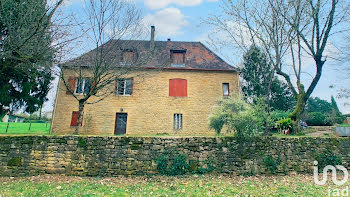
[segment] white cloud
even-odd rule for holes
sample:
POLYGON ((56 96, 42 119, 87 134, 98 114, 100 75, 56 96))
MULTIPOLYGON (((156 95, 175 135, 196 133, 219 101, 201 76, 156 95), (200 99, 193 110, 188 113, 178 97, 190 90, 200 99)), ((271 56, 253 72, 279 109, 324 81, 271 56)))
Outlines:
POLYGON ((178 9, 176 8, 165 8, 153 14, 148 14, 143 18, 144 22, 147 26, 151 25, 155 25, 156 27, 156 35, 159 36, 165 36, 163 37, 179 35, 183 33, 182 31, 181 33, 181 28, 188 25, 188 23, 185 18, 187 17, 178 9))
MULTIPOLYGON (((195 6, 200 4, 204 1, 202 0, 143 0, 146 6, 150 8, 151 9, 161 9, 166 7, 171 4, 174 4, 180 6, 195 6)), ((219 0, 205 0, 211 2, 215 2, 219 0)))

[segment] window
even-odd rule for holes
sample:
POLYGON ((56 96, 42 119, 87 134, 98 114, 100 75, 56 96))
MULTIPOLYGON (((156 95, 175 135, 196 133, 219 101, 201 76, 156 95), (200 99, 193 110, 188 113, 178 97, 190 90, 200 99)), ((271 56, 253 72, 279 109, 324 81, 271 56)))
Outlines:
POLYGON ((121 79, 117 80, 117 91, 116 89, 117 95, 131 95, 132 93, 133 84, 133 80, 132 78, 130 79, 121 79))
MULTIPOLYGON (((77 111, 73 111, 72 113, 71 126, 79 126, 77 125, 79 112, 77 111)), ((79 125, 82 125, 82 121, 81 124, 79 125)))
POLYGON ((78 94, 85 94, 89 93, 90 89, 90 79, 88 78, 77 78, 76 82, 76 86, 75 93, 78 94))
POLYGON ((222 88, 223 86, 223 96, 229 96, 229 83, 223 83, 222 86, 223 84, 222 88))
POLYGON ((174 129, 176 130, 180 130, 182 129, 182 125, 183 115, 181 114, 174 114, 174 129))
POLYGON ((127 50, 123 52, 121 58, 120 65, 131 65, 134 61, 134 52, 130 50, 127 50))
POLYGON ((174 67, 185 67, 185 56, 186 50, 171 50, 171 66, 174 67))
POLYGON ((187 80, 185 79, 170 79, 169 82, 169 96, 178 97, 187 97, 187 80))

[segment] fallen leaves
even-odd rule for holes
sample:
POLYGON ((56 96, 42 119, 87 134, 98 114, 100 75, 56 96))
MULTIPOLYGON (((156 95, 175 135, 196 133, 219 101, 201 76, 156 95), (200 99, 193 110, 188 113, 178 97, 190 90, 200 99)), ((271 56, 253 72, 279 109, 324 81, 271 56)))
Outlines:
POLYGON ((304 196, 309 195, 322 196, 327 194, 328 185, 322 186, 315 186, 312 175, 302 175, 298 174, 285 176, 239 176, 227 174, 208 174, 206 175, 188 175, 172 177, 164 176, 122 176, 101 178, 95 177, 83 177, 52 175, 44 175, 29 177, 0 177, 0 196, 31 196, 37 194, 45 196, 80 196, 84 195, 103 196, 282 196, 304 196))

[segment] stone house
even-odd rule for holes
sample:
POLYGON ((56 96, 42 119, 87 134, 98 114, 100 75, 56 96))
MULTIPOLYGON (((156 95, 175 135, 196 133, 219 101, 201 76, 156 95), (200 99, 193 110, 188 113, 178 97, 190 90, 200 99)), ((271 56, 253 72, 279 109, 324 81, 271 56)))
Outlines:
MULTIPOLYGON (((154 55, 146 61, 134 72, 116 82, 114 94, 95 104, 85 106, 81 134, 122 134, 133 135, 162 134, 166 133, 179 135, 186 134, 195 135, 213 133, 208 127, 208 118, 212 111, 215 104, 222 97, 239 95, 239 73, 237 69, 227 63, 200 42, 193 42, 161 41, 154 41, 154 27, 152 26, 151 37, 150 41, 130 40, 132 41, 115 40, 105 43, 106 47, 115 48, 113 56, 121 56, 115 66, 130 66, 126 60, 132 60, 139 56, 143 56, 151 48, 154 55), (129 46, 123 46, 127 42, 129 46)), ((73 133, 76 126, 78 112, 78 102, 71 96, 60 79, 58 86, 52 125, 52 133, 61 134, 73 133)), ((72 91, 77 94, 83 92, 85 82, 78 85, 73 71, 69 72, 70 66, 84 66, 88 64, 91 51, 66 63, 67 74, 72 72, 71 76, 65 76, 72 91)), ((90 72, 87 65, 85 71, 90 72)))
POLYGON ((14 122, 21 123, 23 122, 25 118, 20 116, 7 113, 2 119, 1 121, 4 122, 14 122))

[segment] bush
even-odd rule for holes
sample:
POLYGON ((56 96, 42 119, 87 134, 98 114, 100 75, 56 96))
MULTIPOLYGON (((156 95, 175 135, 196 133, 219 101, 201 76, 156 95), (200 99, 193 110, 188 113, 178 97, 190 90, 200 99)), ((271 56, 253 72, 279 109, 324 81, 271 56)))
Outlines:
POLYGON ((275 159, 270 155, 266 157, 265 156, 264 163, 268 171, 273 174, 276 174, 279 164, 280 166, 281 160, 280 158, 275 159))
POLYGON ((205 168, 199 165, 199 161, 192 161, 188 162, 186 157, 184 154, 180 154, 175 157, 174 154, 170 152, 170 153, 166 152, 156 159, 157 169, 160 174, 170 176, 183 175, 189 172, 201 174, 208 173, 214 170, 214 167, 209 160, 206 163, 207 167, 205 168))
POLYGON ((288 111, 274 110, 276 111, 272 111, 270 114, 271 120, 275 122, 285 118, 288 118, 288 115, 291 113, 288 111))
POLYGON ((213 114, 209 117, 209 127, 210 129, 214 129, 218 135, 219 134, 220 134, 222 129, 226 122, 226 118, 225 115, 221 114, 218 112, 217 112, 213 114))
POLYGON ((318 163, 318 168, 319 172, 322 172, 324 167, 326 167, 328 165, 336 166, 337 165, 341 165, 342 163, 342 157, 338 155, 337 155, 332 152, 328 150, 325 151, 319 154, 317 154, 315 158, 318 163))
POLYGON ((214 129, 218 135, 220 134, 223 127, 225 124, 227 127, 229 132, 231 131, 235 131, 235 135, 240 136, 254 136, 262 132, 269 123, 268 121, 269 119, 268 114, 265 109, 265 106, 260 103, 253 105, 249 105, 240 99, 226 98, 218 101, 218 105, 213 114, 209 118, 209 128, 214 129))
POLYGON ((160 156, 160 157, 156 159, 157 169, 160 174, 166 175, 167 173, 168 161, 168 157, 167 157, 164 155, 160 156))
POLYGON ((189 170, 189 165, 187 161, 186 162, 186 157, 184 154, 180 154, 176 156, 174 160, 169 159, 174 157, 173 156, 172 154, 165 153, 156 160, 157 165, 157 169, 160 174, 165 175, 169 175, 173 176, 178 175, 182 175, 188 172, 189 170))
POLYGON ((240 137, 251 137, 260 134, 258 133, 263 131, 262 124, 260 124, 252 114, 248 111, 246 112, 241 112, 236 115, 233 116, 228 119, 228 128, 235 131, 235 136, 240 137))
POLYGON ((342 115, 336 114, 331 114, 331 115, 328 119, 328 120, 332 125, 335 124, 340 124, 344 123, 344 122, 346 119, 346 117, 342 115))
POLYGON ((295 122, 293 121, 289 118, 283 118, 279 120, 276 123, 276 128, 277 128, 279 132, 281 132, 285 130, 288 130, 292 132, 294 131, 295 122))
POLYGON ((319 112, 311 112, 306 115, 306 120, 305 120, 309 126, 331 126, 332 124, 328 117, 327 116, 319 112))

